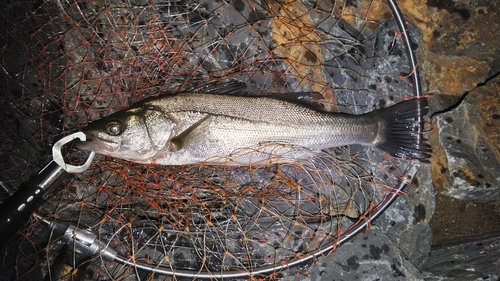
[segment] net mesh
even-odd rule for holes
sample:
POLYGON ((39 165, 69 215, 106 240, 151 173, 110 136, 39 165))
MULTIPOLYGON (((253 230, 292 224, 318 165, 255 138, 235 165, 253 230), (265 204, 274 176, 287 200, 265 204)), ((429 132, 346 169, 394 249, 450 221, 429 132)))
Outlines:
MULTIPOLYGON (((4 42, 0 51, 2 71, 1 121, 2 186, 17 187, 37 172, 49 159, 51 146, 62 136, 146 98, 196 89, 202 92, 206 84, 239 81, 246 84, 245 92, 257 94, 319 91, 324 97, 322 103, 326 110, 358 114, 393 104, 413 94, 409 76, 412 70, 390 9, 383 0, 333 1, 105 1, 27 1, 9 0, 2 3, 1 36, 4 42)), ((86 173, 75 175, 43 205, 39 212, 42 217, 67 222, 96 234, 100 240, 130 261, 173 270, 183 269, 195 272, 222 273, 231 271, 250 272, 263 267, 283 264, 311 255, 337 242, 344 233, 366 220, 404 178, 404 172, 412 163, 388 158, 379 151, 356 146, 317 153, 294 147, 312 155, 307 160, 284 164, 262 163, 258 166, 242 167, 231 165, 210 166, 206 165, 174 167, 142 165, 99 156, 86 173)), ((7 250, 3 257, 5 277, 12 280, 32 275, 46 276, 64 243, 34 218, 13 240, 12 247, 21 251, 7 250)), ((162 279, 161 275, 106 260, 98 256, 78 265, 89 280, 123 280, 162 279)), ((296 273, 279 271, 265 278, 282 277, 296 273)), ((79 152, 70 148, 67 154, 79 160, 79 152)), ((256 151, 242 150, 235 153, 250 154, 256 151)))

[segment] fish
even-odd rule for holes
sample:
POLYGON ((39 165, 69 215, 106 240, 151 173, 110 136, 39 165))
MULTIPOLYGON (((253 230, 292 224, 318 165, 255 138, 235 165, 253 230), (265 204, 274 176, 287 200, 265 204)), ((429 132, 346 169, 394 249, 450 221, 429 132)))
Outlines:
POLYGON ((389 107, 358 115, 352 114, 326 112, 318 101, 319 93, 298 93, 287 95, 267 95, 259 96, 190 92, 145 100, 130 108, 113 114, 103 119, 91 123, 83 130, 88 140, 78 143, 78 148, 141 164, 182 165, 210 164, 217 165, 251 165, 268 161, 275 163, 286 162, 309 157, 304 151, 319 151, 334 147, 357 144, 377 148, 394 157, 424 162, 428 162, 431 154, 431 147, 422 136, 424 125, 423 117, 428 113, 428 102, 426 97, 411 98, 389 107), (236 153, 247 148, 255 153, 236 153))

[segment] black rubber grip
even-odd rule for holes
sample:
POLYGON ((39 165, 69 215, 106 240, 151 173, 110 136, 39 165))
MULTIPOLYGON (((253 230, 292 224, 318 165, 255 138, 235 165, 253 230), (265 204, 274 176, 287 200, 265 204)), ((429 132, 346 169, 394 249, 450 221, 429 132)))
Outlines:
POLYGON ((28 221, 30 217, 44 202, 43 195, 48 191, 54 187, 61 184, 66 174, 66 173, 56 162, 51 162, 37 175, 28 182, 22 185, 13 196, 6 199, 4 203, 0 205, 0 244, 4 244, 28 221))

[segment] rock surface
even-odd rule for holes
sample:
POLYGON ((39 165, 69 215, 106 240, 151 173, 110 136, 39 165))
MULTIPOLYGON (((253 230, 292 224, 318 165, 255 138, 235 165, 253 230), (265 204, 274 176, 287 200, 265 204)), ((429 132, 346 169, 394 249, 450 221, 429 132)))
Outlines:
POLYGON ((432 251, 422 269, 428 273, 424 274, 425 280, 431 281, 446 280, 498 280, 500 277, 500 259, 499 255, 500 249, 500 241, 497 236, 494 238, 472 241, 441 247, 432 251))
POLYGON ((451 1, 408 1, 397 1, 407 20, 422 29, 424 45, 420 49, 419 56, 423 72, 424 90, 435 95, 431 105, 434 111, 433 122, 435 129, 429 136, 433 146, 432 173, 432 180, 436 195, 436 211, 431 222, 433 235, 433 248, 423 268, 425 280, 497 280, 500 271, 498 264, 500 257, 497 242, 500 236, 499 193, 500 166, 499 139, 499 102, 500 38, 491 31, 500 29, 500 3, 496 1, 471 1, 467 0, 451 1))
POLYGON ((500 200, 500 163, 498 159, 500 159, 500 113, 498 109, 500 102, 500 77, 496 77, 483 86, 478 87, 467 94, 457 107, 438 115, 436 121, 440 142, 444 149, 448 169, 445 174, 447 184, 444 194, 459 199, 469 199, 500 200))

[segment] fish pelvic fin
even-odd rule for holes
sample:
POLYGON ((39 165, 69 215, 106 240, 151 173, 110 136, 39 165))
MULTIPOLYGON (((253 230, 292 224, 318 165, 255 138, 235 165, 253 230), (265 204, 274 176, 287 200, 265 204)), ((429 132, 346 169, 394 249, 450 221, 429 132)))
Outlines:
POLYGON ((379 135, 374 145, 392 156, 398 158, 410 160, 416 160, 427 163, 431 155, 431 148, 424 136, 425 130, 423 117, 429 112, 427 97, 420 97, 407 100, 387 108, 377 110, 368 114, 375 114, 379 121, 379 135))

